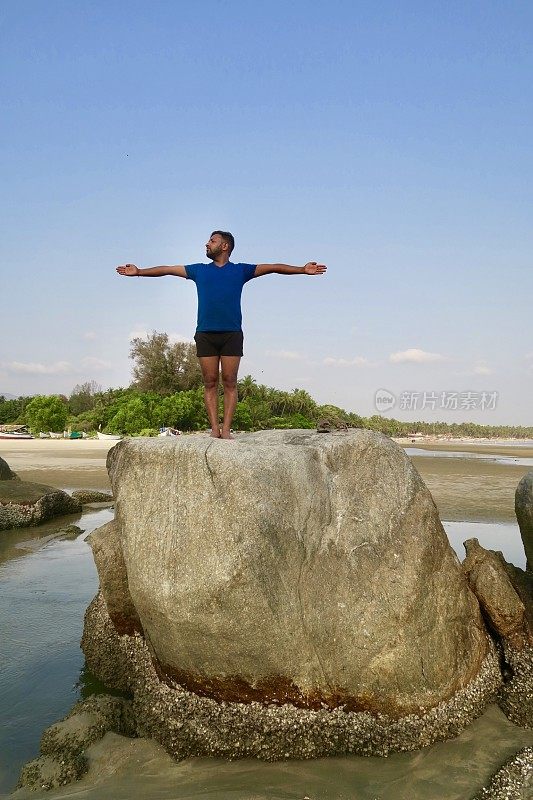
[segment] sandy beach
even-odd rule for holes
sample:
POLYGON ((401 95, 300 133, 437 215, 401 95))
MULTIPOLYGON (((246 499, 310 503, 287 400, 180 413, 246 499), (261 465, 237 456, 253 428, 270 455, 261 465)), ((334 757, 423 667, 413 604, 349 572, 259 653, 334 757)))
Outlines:
MULTIPOLYGON (((532 443, 464 440, 424 440, 413 443, 410 438, 397 441, 405 448, 443 453, 443 458, 411 455, 413 462, 433 495, 442 519, 455 520, 514 521, 514 493, 519 480, 531 467, 512 463, 512 459, 533 459, 533 447, 532 443), (455 453, 503 456, 507 463, 463 457, 450 458, 446 454, 455 453)), ((77 489, 85 488, 110 490, 106 467, 106 455, 115 442, 90 439, 80 440, 47 440, 36 439, 17 441, 0 440, 0 455, 22 479, 51 485, 58 488, 77 489)))
POLYGON ((79 489, 86 488, 102 490, 110 490, 106 466, 107 453, 116 442, 93 439, 65 440, 39 439, 19 440, 21 441, 0 440, 0 455, 18 475, 21 479, 49 485, 58 488, 79 489))

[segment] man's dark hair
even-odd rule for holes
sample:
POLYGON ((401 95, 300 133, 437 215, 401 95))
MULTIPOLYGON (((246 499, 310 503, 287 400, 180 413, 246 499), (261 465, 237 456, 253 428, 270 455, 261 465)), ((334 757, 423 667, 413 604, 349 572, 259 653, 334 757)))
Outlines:
POLYGON ((229 254, 230 256, 235 246, 235 242, 234 237, 231 233, 226 231, 217 230, 212 232, 211 236, 218 234, 229 246, 229 254))

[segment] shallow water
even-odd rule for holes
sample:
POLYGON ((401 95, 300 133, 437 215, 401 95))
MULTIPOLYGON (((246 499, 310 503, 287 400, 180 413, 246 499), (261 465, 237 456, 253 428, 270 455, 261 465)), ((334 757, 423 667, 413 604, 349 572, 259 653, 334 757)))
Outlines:
POLYGON ((464 560, 465 554, 463 542, 472 538, 476 538, 484 548, 503 552, 505 560, 525 570, 526 564, 526 557, 517 523, 495 523, 464 521, 442 521, 449 540, 460 560, 464 560))
POLYGON ((0 727, 0 790, 6 791, 16 781, 21 764, 38 755, 38 744, 43 729, 63 716, 80 696, 79 682, 84 660, 80 644, 85 609, 96 592, 98 580, 90 549, 84 538, 92 530, 110 520, 114 513, 112 509, 101 509, 73 518, 86 531, 74 540, 48 540, 55 525, 50 523, 42 528, 34 542, 28 542, 28 537, 35 534, 35 529, 6 532, 3 542, 3 562, 0 566, 0 709, 3 718, 0 727), (32 545, 38 548, 28 552, 32 545))

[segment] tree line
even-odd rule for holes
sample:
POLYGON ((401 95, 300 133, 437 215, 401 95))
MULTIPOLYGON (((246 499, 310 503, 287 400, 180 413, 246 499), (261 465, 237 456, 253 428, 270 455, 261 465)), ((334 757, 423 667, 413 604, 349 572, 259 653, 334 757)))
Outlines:
MULTIPOLYGON (((186 431, 202 430, 208 427, 203 398, 203 383, 193 344, 181 342, 171 342, 167 334, 154 332, 146 339, 133 339, 129 356, 133 362, 133 380, 130 387, 104 390, 94 380, 76 385, 69 396, 59 395, 21 397, 11 400, 0 396, 0 426, 11 423, 26 424, 35 433, 42 431, 62 431, 66 428, 90 433, 98 431, 126 435, 155 435, 161 427, 171 427, 186 431)), ((474 423, 406 422, 376 415, 366 418, 333 405, 318 404, 307 391, 297 388, 289 392, 259 384, 248 374, 238 382, 239 399, 234 418, 234 429, 247 431, 277 428, 314 428, 319 420, 326 418, 345 423, 350 427, 371 429, 395 437, 407 436, 415 432, 430 435, 513 438, 533 438, 533 427, 517 426, 487 426, 474 423)))

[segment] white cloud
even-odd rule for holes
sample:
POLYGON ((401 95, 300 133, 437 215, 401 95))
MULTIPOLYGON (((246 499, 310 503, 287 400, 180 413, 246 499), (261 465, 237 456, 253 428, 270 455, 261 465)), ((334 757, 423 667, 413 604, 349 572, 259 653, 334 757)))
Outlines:
POLYGON ((83 334, 83 338, 90 341, 97 339, 97 333, 94 331, 88 331, 83 334))
POLYGON ((493 374, 493 372, 488 365, 486 361, 481 360, 475 363, 473 370, 473 373, 477 375, 489 375, 493 374))
POLYGON ((129 340, 131 341, 136 338, 145 339, 149 336, 151 332, 144 329, 139 328, 132 330, 129 334, 129 340))
MULTIPOLYGON (((143 327, 139 327, 133 330, 129 334, 129 340, 132 341, 136 338, 143 339, 147 339, 155 332, 152 330, 150 331, 143 327)), ((182 333, 176 332, 167 333, 170 343, 186 342, 190 343, 193 341, 190 336, 183 335, 182 333)))
POLYGON ((73 374, 75 372, 71 364, 65 361, 61 361, 50 364, 45 364, 33 362, 26 362, 12 361, 2 365, 5 371, 9 373, 35 375, 73 374))
POLYGON ((323 364, 329 366, 369 366, 370 362, 365 357, 358 356, 351 359, 337 358, 331 357, 327 357, 323 359, 323 364))
POLYGON ((394 353, 389 356, 389 360, 393 363, 433 363, 446 361, 450 360, 445 356, 440 354, 427 352, 417 348, 412 348, 407 350, 394 353))
POLYGON ((295 351, 281 350, 277 351, 267 350, 266 353, 267 356, 278 358, 286 360, 300 360, 304 357, 302 355, 295 351))
POLYGON ((112 366, 111 362, 95 357, 88 356, 82 359, 82 365, 86 368, 99 370, 106 369, 110 369, 112 366))
POLYGON ((185 343, 192 343, 193 341, 190 336, 187 336, 180 333, 174 333, 170 332, 172 333, 168 333, 169 341, 172 343, 176 343, 180 342, 185 343))

